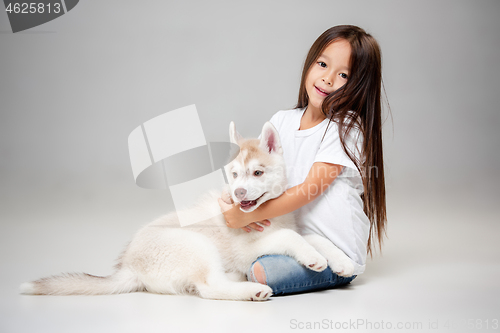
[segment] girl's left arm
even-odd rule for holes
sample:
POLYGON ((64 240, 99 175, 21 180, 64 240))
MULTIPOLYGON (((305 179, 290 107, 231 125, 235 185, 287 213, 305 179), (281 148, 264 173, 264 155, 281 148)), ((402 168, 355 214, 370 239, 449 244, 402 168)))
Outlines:
POLYGON ((321 162, 315 162, 311 168, 304 182, 287 190, 279 197, 268 201, 264 203, 252 212, 248 213, 242 212, 237 204, 228 204, 219 198, 219 204, 222 210, 228 226, 232 228, 241 228, 255 222, 269 219, 289 213, 305 205, 321 195, 336 178, 342 170, 344 166, 321 162))

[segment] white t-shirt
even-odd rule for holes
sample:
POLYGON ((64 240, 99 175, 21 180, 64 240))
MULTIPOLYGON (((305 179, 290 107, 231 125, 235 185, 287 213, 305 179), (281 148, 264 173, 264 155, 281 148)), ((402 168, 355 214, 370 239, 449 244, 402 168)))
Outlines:
MULTIPOLYGON (((296 211, 299 231, 302 235, 314 233, 329 239, 351 259, 355 267, 354 275, 361 274, 365 268, 367 252, 367 244, 370 227, 369 220, 363 210, 363 203, 360 196, 363 192, 362 179, 354 164, 343 150, 339 136, 338 125, 333 121, 329 124, 329 118, 314 127, 304 130, 299 130, 301 120, 305 108, 277 112, 270 121, 279 132, 287 168, 288 189, 304 182, 314 162, 325 162, 344 166, 343 170, 328 188, 316 199, 296 211), (328 129, 323 139, 323 137, 328 124, 328 129)), ((355 145, 357 132, 352 129, 347 141, 348 147, 358 158, 361 145, 361 139, 355 145)))

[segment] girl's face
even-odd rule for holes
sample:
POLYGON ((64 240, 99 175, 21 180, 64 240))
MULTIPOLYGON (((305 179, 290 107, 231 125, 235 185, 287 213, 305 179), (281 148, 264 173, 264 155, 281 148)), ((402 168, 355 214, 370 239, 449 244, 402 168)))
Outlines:
POLYGON ((343 86, 347 82, 350 72, 349 64, 351 52, 351 48, 349 42, 343 39, 340 39, 329 44, 323 51, 315 63, 312 64, 306 77, 306 91, 308 95, 308 110, 310 107, 314 113, 321 114, 321 105, 326 96, 343 86))

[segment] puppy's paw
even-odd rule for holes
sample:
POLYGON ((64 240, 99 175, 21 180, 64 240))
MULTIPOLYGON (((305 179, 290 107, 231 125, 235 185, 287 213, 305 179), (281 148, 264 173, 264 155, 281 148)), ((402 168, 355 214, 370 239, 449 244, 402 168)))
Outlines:
POLYGON ((264 301, 270 298, 272 294, 272 290, 269 286, 255 283, 254 284, 253 288, 249 288, 252 290, 249 290, 250 294, 248 298, 246 298, 247 300, 252 301, 264 301))
POLYGON ((345 277, 350 277, 353 275, 354 271, 354 266, 351 261, 347 258, 337 258, 333 260, 328 262, 328 264, 333 272, 340 276, 345 277))
POLYGON ((314 270, 312 271, 320 272, 326 269, 328 264, 327 261, 322 255, 315 251, 317 253, 312 253, 308 255, 301 256, 300 258, 297 258, 298 262, 300 263, 309 269, 314 270))

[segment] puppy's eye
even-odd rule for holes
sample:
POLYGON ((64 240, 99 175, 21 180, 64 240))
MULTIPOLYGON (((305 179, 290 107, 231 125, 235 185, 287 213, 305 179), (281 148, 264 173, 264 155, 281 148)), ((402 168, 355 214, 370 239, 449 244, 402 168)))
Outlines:
POLYGON ((254 172, 254 176, 261 176, 263 173, 263 171, 257 170, 254 172))
POLYGON ((237 178, 238 174, 235 172, 233 172, 232 176, 233 174, 233 178, 237 178))

